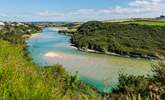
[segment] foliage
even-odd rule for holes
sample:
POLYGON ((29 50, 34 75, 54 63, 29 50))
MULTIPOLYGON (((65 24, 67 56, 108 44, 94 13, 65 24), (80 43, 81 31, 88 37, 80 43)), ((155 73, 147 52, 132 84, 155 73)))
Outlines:
POLYGON ((121 74, 119 78, 119 89, 118 91, 122 93, 121 98, 129 98, 128 100, 131 98, 131 100, 134 98, 136 98, 135 100, 139 100, 140 99, 136 99, 139 97, 143 100, 143 99, 152 100, 157 99, 155 100, 160 100, 160 97, 163 100, 165 99, 165 82, 164 84, 165 77, 165 73, 164 75, 165 69, 165 64, 164 62, 160 62, 159 65, 155 65, 152 70, 153 74, 154 75, 146 77, 142 76, 137 76, 127 75, 121 74))
POLYGON ((79 48, 89 49, 93 49, 102 52, 114 52, 123 55, 127 55, 135 57, 138 56, 146 58, 153 57, 157 57, 157 54, 164 55, 165 57, 165 27, 157 26, 142 25, 134 24, 130 24, 110 23, 104 23, 96 21, 91 21, 93 22, 88 22, 79 27, 77 33, 72 36, 72 43, 79 48))
POLYGON ((146 89, 149 82, 148 81, 144 76, 140 76, 126 75, 120 74, 119 77, 119 83, 120 83, 118 87, 120 90, 121 91, 128 93, 138 94, 139 93, 143 93, 144 94, 146 89))
POLYGON ((26 35, 30 35, 37 32, 41 30, 40 28, 30 24, 17 25, 19 24, 15 23, 10 24, 12 23, 8 24, 10 23, 5 23, 5 27, 4 25, 0 30, 0 39, 2 39, 10 42, 16 44, 21 44, 19 43, 23 44, 24 43, 26 38, 23 37, 24 34, 24 36, 26 35))
POLYGON ((158 87, 159 93, 162 97, 164 100, 165 98, 165 62, 161 62, 160 61, 159 66, 153 66, 153 67, 152 71, 154 72, 153 76, 151 78, 152 83, 156 85, 158 87))
POLYGON ((160 100, 159 97, 155 96, 157 95, 151 94, 149 95, 151 96, 143 97, 139 94, 129 94, 127 95, 123 95, 118 98, 118 100, 160 100))
POLYGON ((154 65, 152 69, 153 73, 154 71, 153 77, 154 81, 158 82, 158 83, 163 85, 164 83, 165 85, 165 63, 163 62, 161 62, 160 61, 159 66, 154 65))

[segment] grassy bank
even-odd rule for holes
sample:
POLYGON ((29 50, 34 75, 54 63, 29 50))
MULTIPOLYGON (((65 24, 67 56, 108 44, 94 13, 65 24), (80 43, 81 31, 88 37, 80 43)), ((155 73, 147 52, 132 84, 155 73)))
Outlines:
POLYGON ((41 68, 27 60, 27 59, 24 55, 22 48, 20 45, 14 45, 8 42, 2 41, 1 39, 0 44, 0 90, 1 88, 0 94, 0 98, 5 100, 10 99, 16 99, 37 100, 35 99, 44 100, 48 100, 52 99, 59 100, 67 98, 71 100, 73 100, 73 98, 77 96, 77 97, 85 100, 85 98, 95 98, 97 94, 89 87, 84 84, 80 82, 77 76, 71 75, 65 71, 61 65, 50 66, 50 67, 45 68, 41 68))
POLYGON ((70 100, 77 99, 84 100, 93 99, 97 100, 101 97, 90 87, 85 84, 81 83, 77 75, 73 75, 65 71, 61 65, 48 66, 44 68, 42 68, 39 66, 34 64, 25 52, 25 41, 24 37, 21 37, 26 34, 24 32, 30 28, 25 28, 23 32, 21 31, 23 27, 19 27, 15 28, 17 26, 12 26, 8 27, 11 29, 6 30, 6 25, 1 32, 0 35, 1 35, 0 44, 0 99, 3 100, 35 100, 70 100), (13 30, 17 30, 16 32, 13 30), (11 30, 13 31, 8 31, 11 30))

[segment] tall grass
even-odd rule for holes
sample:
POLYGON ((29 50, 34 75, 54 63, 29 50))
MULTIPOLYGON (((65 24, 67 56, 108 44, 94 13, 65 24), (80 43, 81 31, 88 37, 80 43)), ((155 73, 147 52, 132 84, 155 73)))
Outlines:
POLYGON ((1 40, 0 41, 0 99, 3 100, 72 100, 75 98, 79 98, 79 100, 83 100, 94 99, 99 98, 99 97, 96 92, 95 92, 89 87, 79 81, 77 77, 68 73, 63 69, 61 65, 57 65, 45 68, 41 68, 27 60, 25 56, 21 45, 14 45, 8 42, 1 40))

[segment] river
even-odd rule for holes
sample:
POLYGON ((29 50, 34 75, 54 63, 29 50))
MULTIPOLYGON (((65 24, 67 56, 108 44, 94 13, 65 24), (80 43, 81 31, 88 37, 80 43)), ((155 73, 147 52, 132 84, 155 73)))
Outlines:
POLYGON ((73 73, 78 72, 80 76, 81 81, 82 81, 93 86, 102 92, 111 92, 112 88, 116 87, 118 83, 118 74, 122 72, 123 73, 125 73, 135 75, 146 75, 150 73, 152 61, 151 60, 139 59, 120 57, 101 54, 83 52, 78 50, 75 47, 71 46, 70 39, 72 38, 69 36, 63 35, 58 33, 55 29, 51 28, 44 28, 42 32, 37 34, 33 36, 27 41, 28 49, 32 57, 34 62, 42 66, 48 65, 61 64, 62 64, 67 71, 73 73))

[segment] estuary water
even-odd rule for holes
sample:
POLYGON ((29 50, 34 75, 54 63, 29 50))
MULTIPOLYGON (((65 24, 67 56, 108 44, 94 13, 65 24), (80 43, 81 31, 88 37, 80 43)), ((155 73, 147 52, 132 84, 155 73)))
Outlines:
POLYGON ((59 34, 55 28, 46 28, 40 33, 36 34, 36 35, 31 37, 27 42, 28 48, 29 51, 32 56, 34 62, 38 64, 43 66, 48 65, 60 64, 64 66, 65 69, 69 72, 73 73, 78 72, 80 76, 81 81, 85 83, 89 84, 98 89, 99 91, 104 92, 111 92, 112 88, 116 87, 118 83, 118 77, 119 73, 123 73, 135 75, 145 75, 150 74, 151 66, 153 64, 151 60, 139 59, 129 58, 100 54, 83 52, 72 46, 71 45, 70 41, 71 37, 61 34, 59 34))

